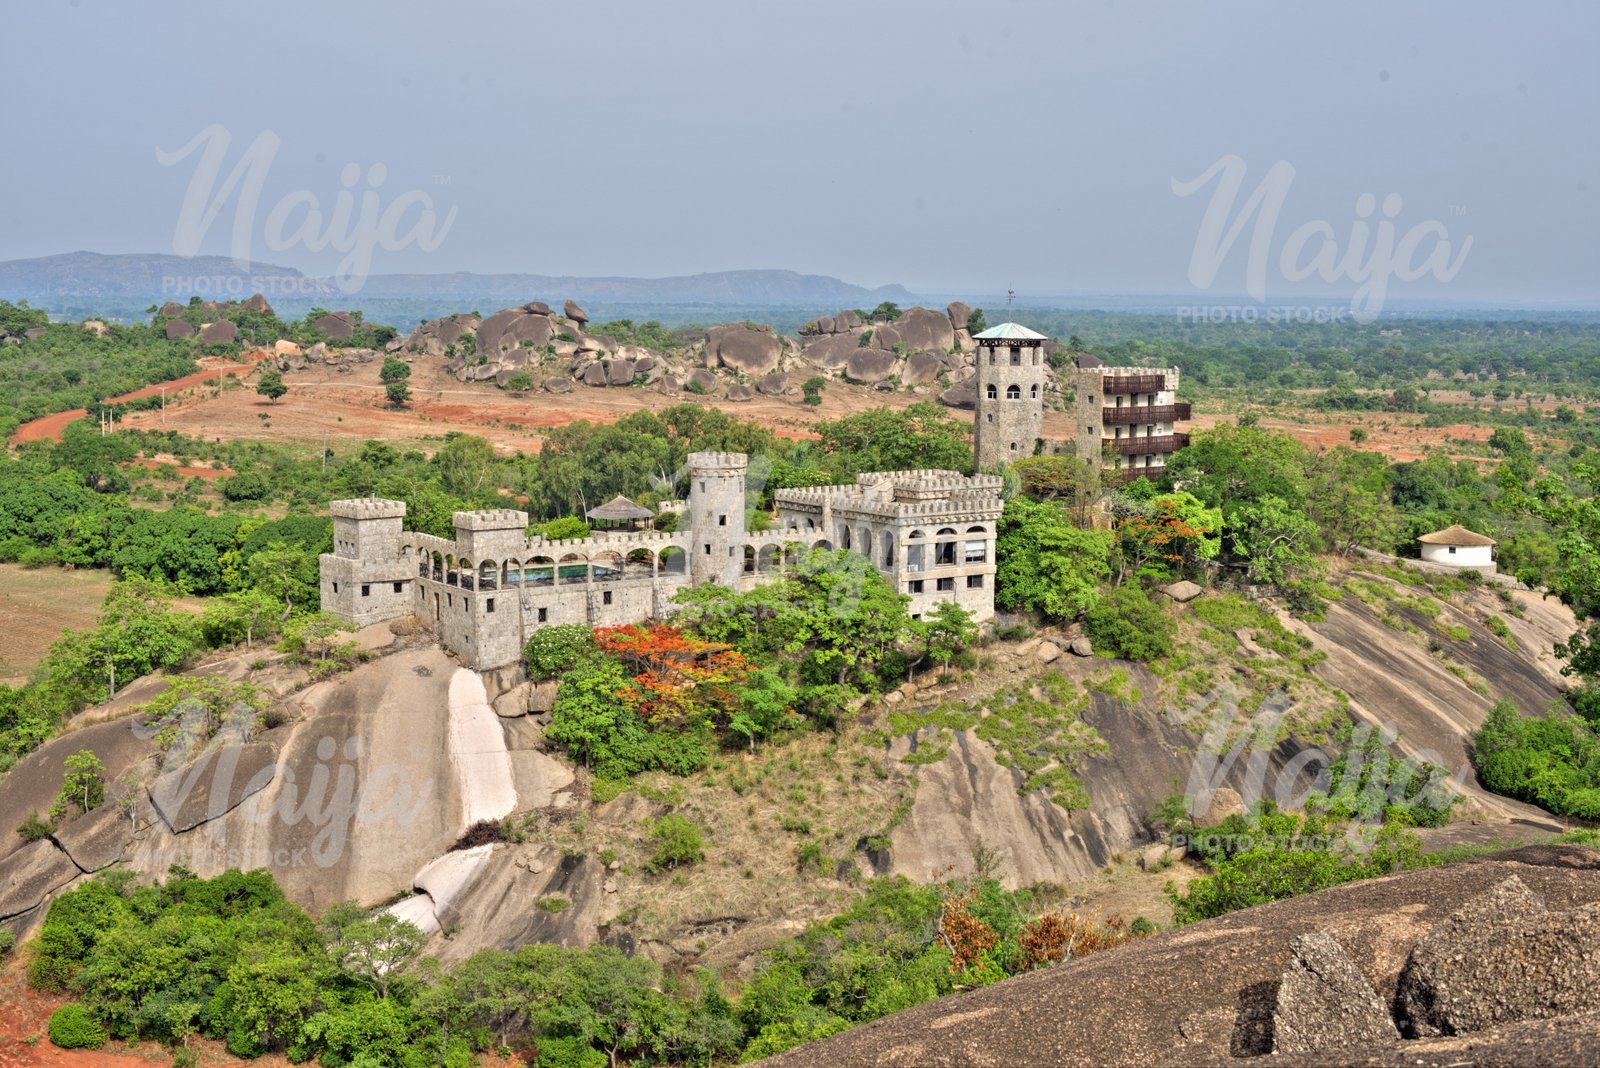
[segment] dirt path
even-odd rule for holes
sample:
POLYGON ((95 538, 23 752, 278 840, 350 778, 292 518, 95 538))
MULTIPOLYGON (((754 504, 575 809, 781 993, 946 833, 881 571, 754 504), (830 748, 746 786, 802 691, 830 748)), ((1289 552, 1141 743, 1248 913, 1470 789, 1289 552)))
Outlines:
MULTIPOLYGON (((245 354, 245 363, 224 362, 210 357, 201 359, 202 371, 162 383, 157 383, 110 399, 106 402, 114 404, 160 395, 164 391, 175 401, 183 390, 215 380, 220 380, 230 373, 241 375, 253 369, 257 363, 269 355, 264 349, 245 354)), ((66 425, 89 414, 86 409, 76 408, 35 419, 21 425, 12 436, 11 444, 47 439, 59 441, 66 425)))

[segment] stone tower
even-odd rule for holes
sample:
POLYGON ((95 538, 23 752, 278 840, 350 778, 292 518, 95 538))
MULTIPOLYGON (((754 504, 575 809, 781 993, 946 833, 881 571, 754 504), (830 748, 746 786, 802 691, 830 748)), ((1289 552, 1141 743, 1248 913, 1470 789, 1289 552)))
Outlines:
POLYGON ((744 548, 746 537, 745 480, 748 458, 739 453, 698 452, 687 456, 691 482, 688 497, 690 576, 693 585, 710 582, 736 588, 744 568, 744 548))
POLYGON ((332 502, 334 551, 321 557, 321 606, 358 627, 405 615, 411 610, 411 599, 417 574, 415 561, 403 557, 401 546, 406 503, 381 499, 353 499, 332 502))
POLYGON ((1049 372, 1042 347, 1046 337, 1019 325, 1007 321, 973 336, 978 346, 977 359, 975 421, 975 455, 978 472, 993 472, 1002 464, 1033 456, 1041 436, 1045 387, 1049 372))

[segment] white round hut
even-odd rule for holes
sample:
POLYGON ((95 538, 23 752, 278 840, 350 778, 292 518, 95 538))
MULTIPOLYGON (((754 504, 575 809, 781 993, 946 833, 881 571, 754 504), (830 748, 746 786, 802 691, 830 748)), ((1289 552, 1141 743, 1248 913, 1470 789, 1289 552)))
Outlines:
POLYGON ((1446 528, 1420 537, 1421 557, 1424 561, 1447 566, 1491 571, 1495 569, 1493 550, 1497 541, 1456 524, 1446 528))

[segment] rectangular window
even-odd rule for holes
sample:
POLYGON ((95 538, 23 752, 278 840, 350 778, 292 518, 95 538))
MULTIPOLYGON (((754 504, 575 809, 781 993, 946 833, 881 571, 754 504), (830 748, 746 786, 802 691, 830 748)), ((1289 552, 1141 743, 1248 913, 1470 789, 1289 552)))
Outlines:
POLYGON ((537 610, 537 622, 544 623, 548 621, 548 609, 542 607, 537 610))
POLYGON ((965 563, 980 563, 986 561, 986 554, 987 542, 983 540, 965 542, 964 549, 965 563))
POLYGON ((938 592, 952 592, 955 588, 953 576, 952 578, 942 578, 938 579, 936 588, 938 592))
POLYGON ((495 598, 486 598, 486 613, 495 613, 495 598))
POLYGON ((336 595, 339 591, 339 583, 335 580, 332 584, 333 591, 336 595))
POLYGON ((711 545, 708 543, 704 545, 704 550, 706 555, 711 555, 712 549, 711 545))
POLYGON ((913 594, 921 594, 924 590, 924 580, 913 580, 909 582, 909 592, 913 594))
POLYGON ((1448 546, 1448 554, 1452 555, 1456 553, 1456 546, 1448 546))
POLYGON ((718 522, 719 526, 727 526, 727 515, 723 514, 719 515, 718 522))
POLYGON ((403 593, 403 583, 398 581, 392 583, 392 592, 397 593, 403 593))
POLYGON ((613 602, 613 596, 612 591, 603 591, 602 598, 603 604, 610 606, 613 602))
POLYGON ((984 576, 980 575, 967 576, 967 588, 972 589, 979 589, 984 587, 984 576))
POLYGON ((370 585, 364 583, 361 587, 361 596, 366 597, 370 596, 370 585))

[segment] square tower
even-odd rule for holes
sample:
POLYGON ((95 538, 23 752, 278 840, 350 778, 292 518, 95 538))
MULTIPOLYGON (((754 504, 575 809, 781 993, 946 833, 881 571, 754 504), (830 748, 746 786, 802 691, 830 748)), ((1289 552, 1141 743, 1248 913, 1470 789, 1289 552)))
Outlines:
POLYGON ((749 460, 744 453, 694 452, 687 457, 690 480, 688 499, 690 577, 693 584, 710 582, 736 589, 743 571, 746 529, 745 479, 749 460))
POLYGON ((415 561, 403 553, 402 545, 405 502, 380 499, 355 499, 332 501, 334 552, 320 557, 320 591, 322 607, 357 627, 403 616, 412 609, 410 601, 417 576, 415 561))
POLYGON ((1044 389, 1050 372, 1043 353, 1044 335, 1007 321, 973 336, 978 346, 977 361, 974 440, 977 471, 993 472, 1001 465, 1033 456, 1042 433, 1044 389))

